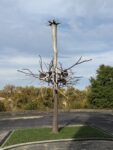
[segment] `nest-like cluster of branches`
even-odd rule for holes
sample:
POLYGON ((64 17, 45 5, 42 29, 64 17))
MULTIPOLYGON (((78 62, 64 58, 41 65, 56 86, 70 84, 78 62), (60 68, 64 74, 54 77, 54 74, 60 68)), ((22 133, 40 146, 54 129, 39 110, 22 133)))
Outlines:
POLYGON ((40 63, 40 68, 39 73, 35 74, 29 69, 25 69, 19 70, 18 71, 23 73, 28 76, 33 76, 31 77, 38 78, 40 80, 48 83, 48 85, 54 85, 54 83, 56 84, 60 87, 71 85, 75 84, 81 77, 77 77, 73 75, 75 74, 72 72, 72 68, 75 67, 75 66, 80 64, 91 60, 92 59, 86 60, 82 60, 82 57, 79 58, 78 61, 66 69, 63 69, 62 65, 63 64, 59 63, 57 68, 54 68, 53 60, 49 63, 51 64, 46 65, 46 70, 44 70, 43 65, 42 59, 40 55, 39 57, 40 57, 39 65, 40 63))

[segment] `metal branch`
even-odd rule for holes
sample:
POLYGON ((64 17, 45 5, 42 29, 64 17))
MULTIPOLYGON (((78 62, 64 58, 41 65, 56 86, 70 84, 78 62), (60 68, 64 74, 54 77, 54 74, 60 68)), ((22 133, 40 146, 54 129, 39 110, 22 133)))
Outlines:
POLYGON ((49 66, 45 63, 44 64, 47 70, 49 70, 49 66))
POLYGON ((59 93, 62 94, 68 101, 68 97, 62 92, 58 89, 59 93))
POLYGON ((54 20, 50 21, 48 21, 49 25, 50 26, 54 25, 53 24, 57 26, 59 24, 61 23, 59 23, 54 20))
POLYGON ((17 70, 17 71, 22 73, 28 76, 31 76, 35 78, 39 78, 37 74, 35 74, 29 69, 23 69, 21 70, 17 70), (25 70, 25 71, 24 72, 24 70, 25 70), (26 71, 27 71, 27 72, 26 73, 26 71))
POLYGON ((43 68, 42 59, 40 55, 39 56, 39 62, 42 73, 43 71, 44 73, 43 68))
POLYGON ((64 70, 69 70, 75 66, 85 62, 91 61, 93 59, 85 60, 81 61, 82 57, 83 56, 81 56, 76 63, 69 67, 70 68, 68 68, 64 70))
POLYGON ((53 71, 51 70, 53 67, 53 59, 52 59, 49 65, 49 71, 53 71))

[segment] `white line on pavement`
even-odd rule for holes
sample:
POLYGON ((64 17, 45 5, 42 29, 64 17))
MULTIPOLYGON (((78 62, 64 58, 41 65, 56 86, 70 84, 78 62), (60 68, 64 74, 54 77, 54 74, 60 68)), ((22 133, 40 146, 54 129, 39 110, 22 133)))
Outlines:
POLYGON ((4 118, 0 119, 0 121, 9 120, 13 120, 26 119, 36 119, 44 117, 42 116, 25 116, 27 117, 23 116, 25 117, 16 117, 8 118, 4 118))

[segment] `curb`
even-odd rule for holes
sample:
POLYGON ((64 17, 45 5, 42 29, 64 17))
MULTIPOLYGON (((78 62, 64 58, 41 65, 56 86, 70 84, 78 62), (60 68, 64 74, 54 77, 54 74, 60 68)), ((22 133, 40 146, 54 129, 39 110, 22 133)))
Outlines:
POLYGON ((9 131, 6 135, 0 142, 0 146, 4 145, 4 143, 8 140, 12 133, 12 131, 9 131))
MULTIPOLYGON (((2 115, 7 116, 7 115, 10 116, 14 116, 19 115, 20 116, 30 114, 35 115, 39 115, 43 113, 46 114, 54 112, 51 110, 53 109, 46 111, 38 111, 32 110, 28 111, 14 112, 0 112, 0 116, 4 116, 2 115)), ((113 109, 91 109, 85 108, 87 109, 68 109, 62 110, 64 109, 59 109, 59 112, 100 112, 113 113, 113 109)))
POLYGON ((2 142, 1 146, 2 148, 9 139, 14 132, 15 130, 11 131, 10 132, 7 136, 8 137, 5 137, 3 142, 2 142))
POLYGON ((51 140, 41 141, 29 142, 25 143, 17 144, 10 146, 5 147, 0 149, 1 150, 7 150, 18 147, 30 145, 37 144, 51 143, 54 142, 59 142, 72 141, 84 141, 97 140, 109 141, 113 141, 113 138, 100 138, 102 139, 98 138, 81 138, 75 139, 71 138, 73 139, 65 139, 51 140))

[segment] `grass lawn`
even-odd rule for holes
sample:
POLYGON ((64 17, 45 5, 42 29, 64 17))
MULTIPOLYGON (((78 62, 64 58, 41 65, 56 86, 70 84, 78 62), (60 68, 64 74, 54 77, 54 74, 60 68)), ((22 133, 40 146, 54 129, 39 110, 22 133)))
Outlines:
POLYGON ((102 132, 101 130, 93 128, 94 127, 86 126, 76 126, 74 127, 66 127, 62 128, 58 134, 54 134, 52 133, 50 128, 40 128, 24 129, 18 130, 14 131, 14 132, 9 139, 5 144, 4 146, 7 146, 15 144, 23 143, 28 142, 39 141, 48 140, 63 139, 74 138, 72 139, 81 138, 111 138, 113 137, 107 134, 102 132))

